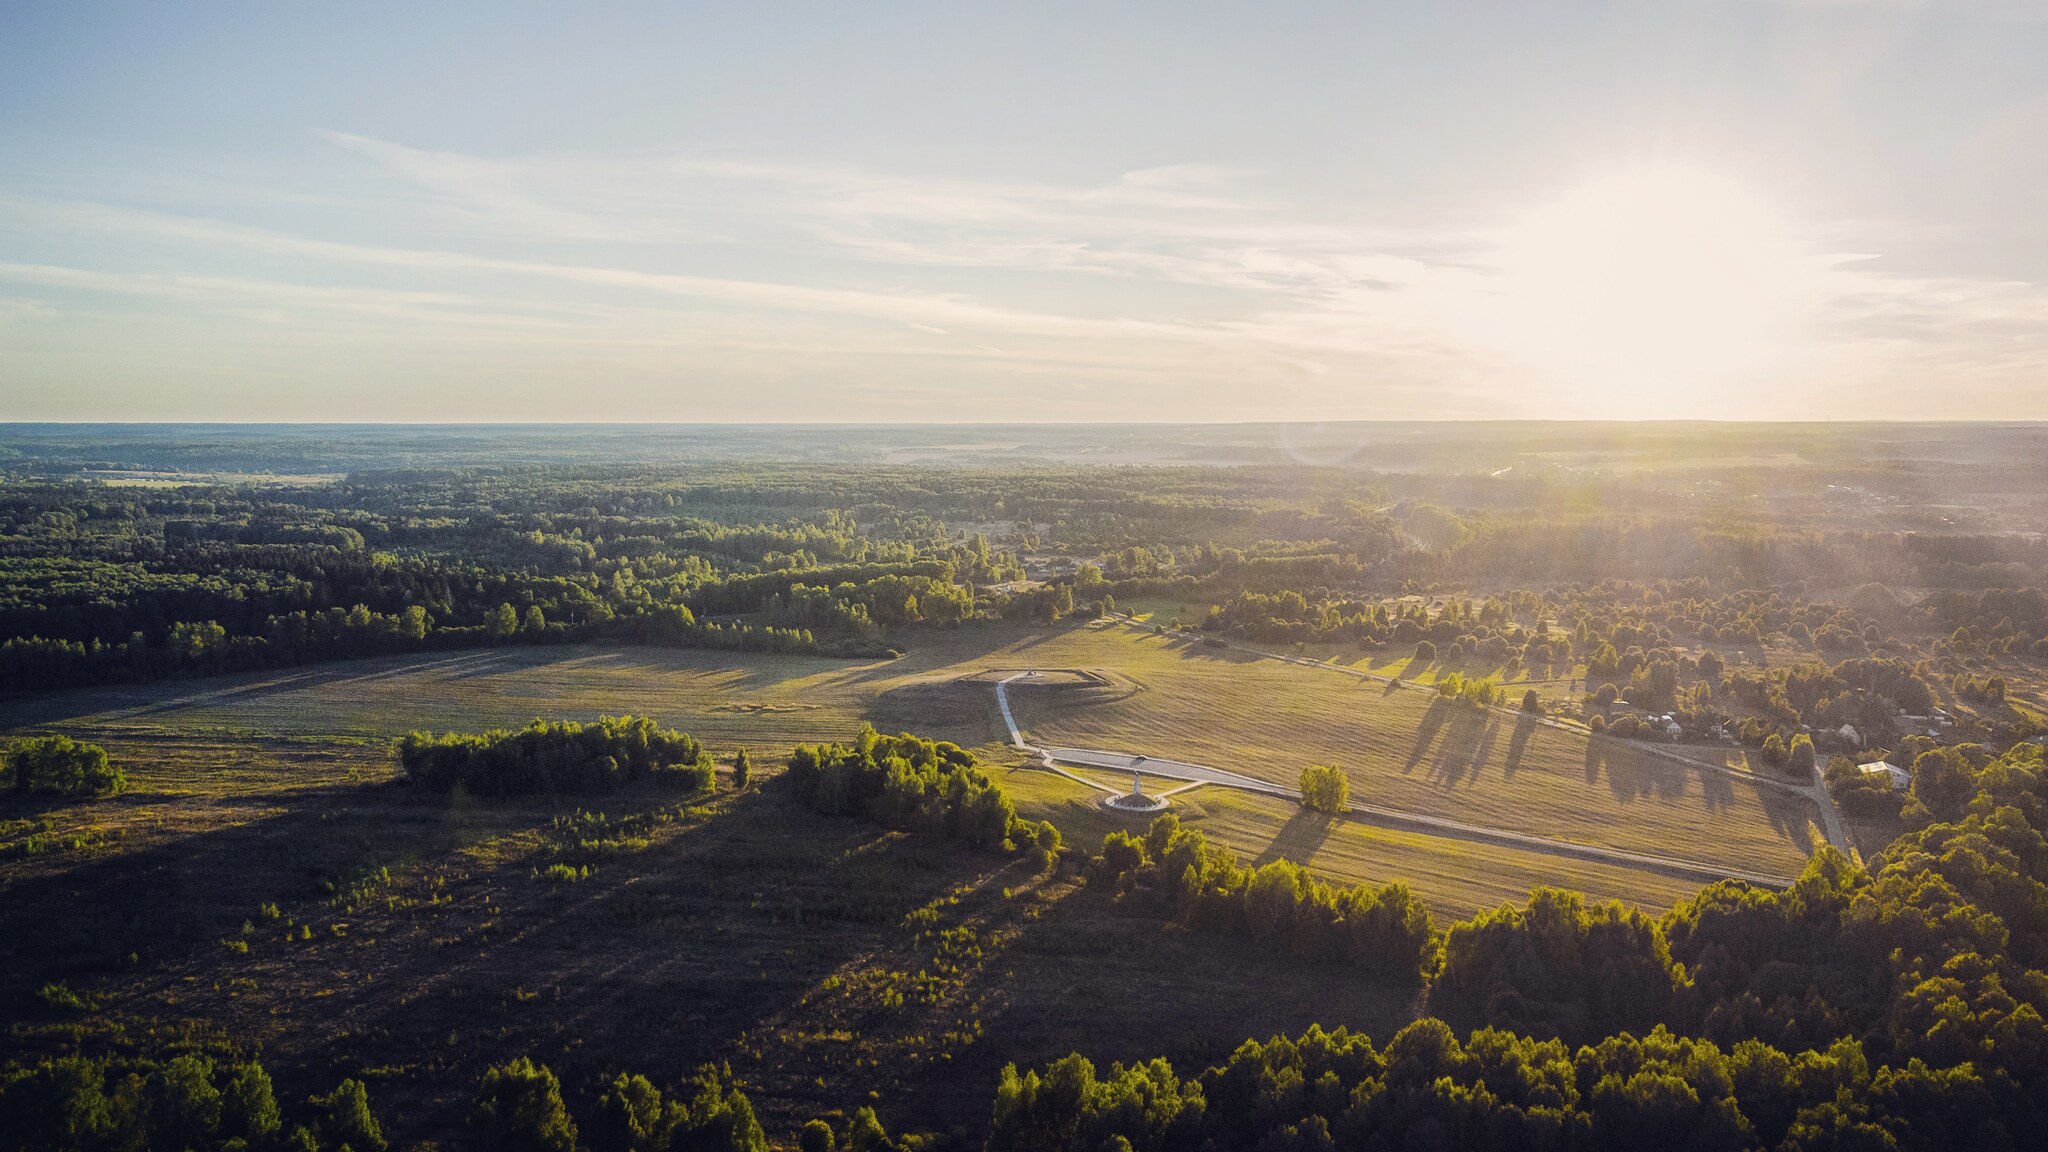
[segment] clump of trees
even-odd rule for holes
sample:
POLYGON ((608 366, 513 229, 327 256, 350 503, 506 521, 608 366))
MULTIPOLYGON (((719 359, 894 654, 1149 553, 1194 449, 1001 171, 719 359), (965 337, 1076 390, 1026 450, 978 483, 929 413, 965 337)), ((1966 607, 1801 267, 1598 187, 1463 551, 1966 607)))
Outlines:
POLYGON ((996 782, 981 771, 972 755, 952 742, 937 742, 906 733, 887 738, 865 723, 851 745, 798 746, 791 755, 785 779, 796 801, 818 812, 859 816, 940 838, 956 839, 984 849, 1002 848, 1015 836, 1038 840, 1038 826, 1018 819, 1011 801, 996 782))
POLYGON ((561 1096, 559 1081, 552 1071, 524 1056, 486 1070, 468 1119, 470 1147, 478 1152, 575 1152, 578 1130, 561 1096))
POLYGON ((1095 869, 1098 879, 1112 884, 1129 899, 1146 900, 1189 927, 1263 940, 1278 950, 1403 979, 1422 978, 1434 964, 1436 940, 1429 908, 1402 883, 1338 888, 1316 879, 1305 869, 1284 859, 1247 869, 1230 850, 1208 844, 1199 831, 1182 827, 1174 813, 1157 816, 1141 839, 1119 831, 1108 834, 1095 869))
POLYGON ((53 797, 92 797, 121 791, 126 785, 124 772, 112 763, 105 749, 60 734, 17 741, 0 762, 5 774, 0 776, 0 790, 10 790, 19 795, 53 797))
POLYGON ((222 1062, 198 1053, 162 1060, 95 1060, 80 1056, 49 1058, 0 1073, 0 1152, 104 1152, 127 1149, 177 1149, 195 1152, 250 1152, 257 1149, 328 1152, 345 1148, 361 1152, 385 1152, 387 1144, 363 1083, 352 1078, 290 1110, 280 1106, 269 1075, 259 1062, 222 1062))
POLYGON ((1331 814, 1340 814, 1349 807, 1350 792, 1348 780, 1341 769, 1327 765, 1310 765, 1301 771, 1299 781, 1302 805, 1310 810, 1331 814))
POLYGON ((1436 686, 1439 697, 1471 707, 1482 708, 1492 707, 1500 702, 1502 690, 1497 682, 1490 678, 1468 678, 1454 670, 1438 680, 1436 686))
POLYGON ((481 734, 411 732, 397 742, 397 756, 404 780, 432 791, 447 792, 459 786, 476 795, 502 797, 545 795, 603 795, 631 785, 649 782, 695 791, 709 790, 714 781, 714 766, 703 745, 690 734, 663 728, 646 716, 601 717, 595 724, 537 719, 519 731, 494 730, 481 734))
POLYGON ((587 1130, 593 1152, 765 1152, 767 1139, 746 1096, 730 1083, 730 1070, 705 1066, 684 1081, 676 1092, 665 1094, 645 1076, 620 1074, 611 1082, 597 1103, 596 1114, 587 1130))

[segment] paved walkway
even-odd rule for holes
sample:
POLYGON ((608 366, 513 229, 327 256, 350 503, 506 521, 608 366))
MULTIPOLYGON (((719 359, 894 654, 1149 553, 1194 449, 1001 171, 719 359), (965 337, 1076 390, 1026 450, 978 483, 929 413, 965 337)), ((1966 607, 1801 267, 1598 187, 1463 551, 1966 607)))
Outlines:
MULTIPOLYGON (((1347 809, 1352 816, 1377 825, 1578 859, 1621 865, 1704 882, 1730 878, 1777 889, 1789 886, 1788 878, 1673 857, 1581 844, 1376 805, 1353 803, 1347 809)), ((1130 753, 1067 747, 1040 747, 1027 741, 1015 720, 1008 697, 1008 685, 1036 676, 1029 671, 1007 676, 995 685, 996 699, 1014 747, 1037 754, 1042 767, 1101 791, 1117 795, 1119 791, 1065 769, 1061 765, 1121 772, 1136 772, 1165 778, 1226 787, 1297 801, 1301 796, 1297 789, 1209 766, 1130 753)))

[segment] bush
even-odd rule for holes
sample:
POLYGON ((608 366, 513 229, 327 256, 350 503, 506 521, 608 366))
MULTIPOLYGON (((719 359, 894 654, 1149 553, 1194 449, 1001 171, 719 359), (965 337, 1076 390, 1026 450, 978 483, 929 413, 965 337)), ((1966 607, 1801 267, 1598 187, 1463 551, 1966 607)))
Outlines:
POLYGON ((480 1152, 575 1152, 577 1131, 561 1097, 559 1082, 552 1071, 524 1056, 486 1071, 468 1123, 472 1147, 480 1152))
POLYGON ((703 746, 689 734, 661 728, 649 717, 603 717, 594 725, 536 720, 518 732, 495 730, 480 735, 409 733, 398 742, 397 752, 404 779, 434 791, 447 792, 459 785, 477 795, 501 797, 608 794, 624 786, 651 781, 700 792, 713 786, 713 766, 703 746))
POLYGON ((1299 779, 1302 806, 1311 810, 1331 814, 1342 813, 1349 805, 1349 782, 1340 768, 1324 765, 1311 765, 1302 770, 1299 779))
POLYGON ((799 1133, 798 1144, 799 1152, 835 1152, 836 1142, 832 1129, 824 1120, 814 1119, 805 1123, 799 1133))
POLYGON ((7 754, 5 764, 13 791, 21 795, 73 797, 89 797, 119 792, 125 785, 125 777, 120 769, 112 764, 105 750, 97 745, 75 741, 66 736, 55 735, 28 739, 15 745, 7 754))

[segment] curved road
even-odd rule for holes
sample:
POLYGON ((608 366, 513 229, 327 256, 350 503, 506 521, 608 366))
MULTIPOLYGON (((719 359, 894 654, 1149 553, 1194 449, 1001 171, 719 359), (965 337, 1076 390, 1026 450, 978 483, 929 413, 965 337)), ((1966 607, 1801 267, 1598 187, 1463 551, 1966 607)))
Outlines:
MULTIPOLYGON (((1818 761, 1814 766, 1811 782, 1803 785, 1709 763, 1648 744, 1630 743, 1638 751, 1694 770, 1717 773, 1763 787, 1791 792, 1807 798, 1819 815, 1822 833, 1834 847, 1849 856, 1855 853, 1845 827, 1822 778, 1818 761)), ((1434 686, 1343 665, 1251 647, 1238 642, 1222 642, 1227 649, 1307 667, 1312 667, 1411 690, 1434 691, 1434 686)), ((1557 729, 1591 737, 1586 729, 1546 716, 1537 716, 1537 722, 1557 729)), ((1104 615, 1128 626, 1143 629, 1145 625, 1127 613, 1110 612, 1104 615)), ((1497 705, 1495 711, 1513 711, 1519 716, 1519 710, 1497 705)))
MULTIPOLYGON (((1368 822, 1427 834, 1637 868, 1704 882, 1732 878, 1771 888, 1788 887, 1789 878, 1672 857, 1575 843, 1371 804, 1353 803, 1347 809, 1368 822)), ((995 696, 1014 748, 1037 754, 1045 767, 1057 772, 1060 764, 1121 772, 1140 772, 1165 778, 1227 787, 1299 801, 1299 790, 1210 766, 1127 753, 1091 749, 1037 746, 1026 741, 1013 715, 1006 688, 1010 683, 1037 675, 1031 670, 1002 678, 995 686, 995 696)), ((1103 787, 1081 777, 1074 778, 1095 787, 1103 787)))

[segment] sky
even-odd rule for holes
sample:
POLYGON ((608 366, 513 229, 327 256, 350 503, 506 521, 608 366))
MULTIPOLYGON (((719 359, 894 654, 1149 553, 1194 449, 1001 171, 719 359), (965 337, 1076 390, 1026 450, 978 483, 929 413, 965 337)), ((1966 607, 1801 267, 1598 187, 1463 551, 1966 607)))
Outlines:
POLYGON ((1730 0, 1614 3, 134 4, 13 1, 0 7, 0 420, 903 422, 1336 420, 1441 418, 2048 419, 2048 0, 1730 0))

